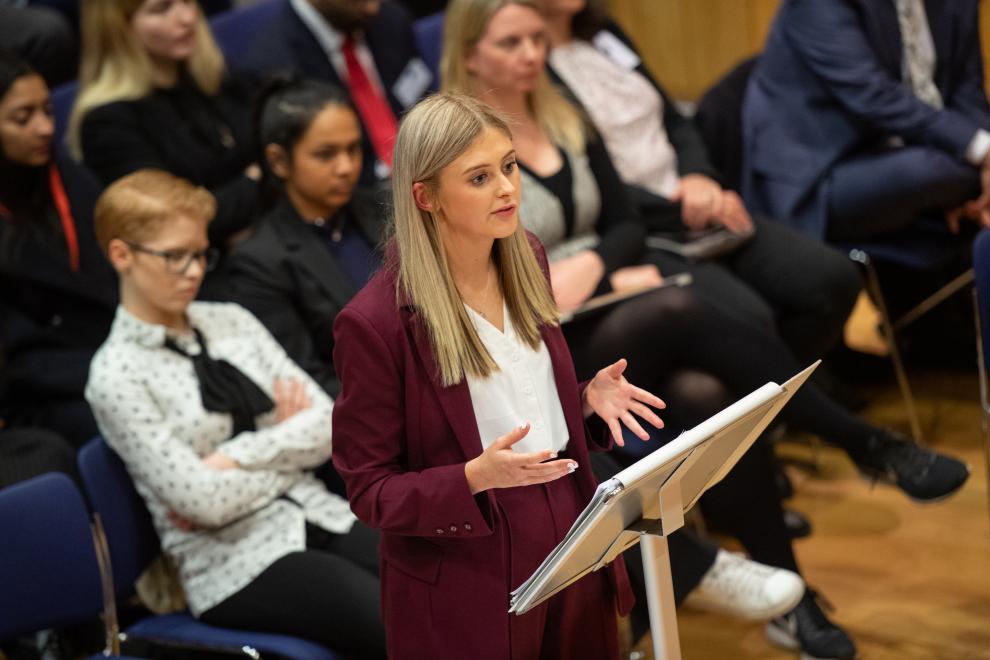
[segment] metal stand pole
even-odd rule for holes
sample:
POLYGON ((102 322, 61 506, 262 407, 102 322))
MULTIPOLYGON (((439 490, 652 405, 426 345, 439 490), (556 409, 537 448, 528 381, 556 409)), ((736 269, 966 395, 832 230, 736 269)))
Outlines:
POLYGON ((655 660, 681 660, 681 654, 676 615, 676 606, 672 583, 672 576, 667 537, 643 533, 640 538, 640 542, 644 571, 654 654, 655 660))

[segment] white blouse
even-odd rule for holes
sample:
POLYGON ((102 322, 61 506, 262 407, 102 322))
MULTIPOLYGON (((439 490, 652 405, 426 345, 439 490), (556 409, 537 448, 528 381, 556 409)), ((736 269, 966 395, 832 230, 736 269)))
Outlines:
POLYGON ((516 335, 508 309, 503 307, 504 333, 476 312, 465 304, 466 309, 481 340, 500 369, 486 378, 466 376, 483 449, 489 447, 493 442, 513 429, 528 422, 531 426, 529 433, 512 448, 519 452, 532 452, 545 450, 562 451, 568 445, 569 436, 555 381, 548 349, 542 340, 535 351, 516 335))
MULTIPOLYGON (((623 182, 640 186, 666 199, 672 196, 679 185, 677 153, 670 142, 663 123, 663 99, 647 78, 629 66, 632 62, 621 63, 605 53, 612 51, 597 48, 594 44, 581 40, 574 40, 551 50, 548 63, 577 97, 595 125, 623 182)), ((610 33, 604 32, 595 38, 619 41, 610 33)))
MULTIPOLYGON (((231 362, 271 397, 276 377, 303 382, 311 406, 278 424, 273 411, 256 418, 257 430, 232 437, 232 415, 204 410, 192 360, 165 347, 166 327, 143 322, 119 306, 109 336, 94 357, 85 394, 105 439, 123 460, 152 517, 163 550, 175 561, 191 611, 198 616, 243 588, 280 557, 306 548, 305 525, 308 521, 334 533, 347 533, 356 519, 346 500, 330 492, 308 471, 330 458, 332 400, 288 355, 254 316, 236 304, 193 302, 187 310, 188 320, 202 333, 211 357, 231 362), (216 470, 203 465, 202 459, 216 450, 240 463, 241 469, 216 470), (197 525, 196 531, 182 531, 168 519, 171 511, 197 525)), ((191 355, 201 350, 192 334, 173 337, 191 355)))

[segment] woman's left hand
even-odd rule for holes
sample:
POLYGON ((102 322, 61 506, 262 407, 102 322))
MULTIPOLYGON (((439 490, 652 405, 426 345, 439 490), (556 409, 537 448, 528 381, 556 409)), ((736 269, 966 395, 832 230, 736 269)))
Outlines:
POLYGON ((649 440, 649 436, 633 415, 637 415, 658 429, 663 427, 663 422, 648 406, 660 409, 667 407, 662 400, 649 392, 633 385, 626 380, 623 374, 627 366, 627 359, 621 359, 615 363, 599 371, 583 392, 583 404, 585 417, 594 412, 606 422, 617 445, 624 446, 620 421, 644 441, 649 440))

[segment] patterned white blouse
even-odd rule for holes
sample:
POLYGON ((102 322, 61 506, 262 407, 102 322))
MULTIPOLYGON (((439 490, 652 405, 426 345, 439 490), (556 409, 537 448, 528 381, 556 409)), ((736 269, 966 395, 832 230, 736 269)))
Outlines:
POLYGON ((679 184, 677 156, 663 125, 663 99, 650 82, 633 68, 621 64, 590 42, 576 40, 552 49, 548 63, 578 98, 604 141, 610 156, 623 181, 643 187, 657 195, 668 198, 674 194, 679 184))
MULTIPOLYGON (((193 302, 186 312, 191 325, 201 331, 211 357, 232 363, 272 397, 275 378, 303 381, 311 406, 277 425, 274 410, 256 418, 257 430, 232 437, 232 415, 204 410, 192 361, 163 345, 168 331, 164 326, 145 323, 119 307, 109 336, 92 361, 86 393, 104 437, 123 460, 151 514, 164 550, 176 563, 191 611, 198 615, 238 592, 281 556, 306 549, 305 525, 307 521, 335 533, 348 533, 355 520, 346 500, 330 492, 308 470, 324 463, 331 454, 331 400, 313 380, 293 362, 258 320, 236 304, 193 302), (204 465, 202 459, 216 450, 239 462, 241 469, 217 470, 204 465), (168 519, 171 511, 198 526, 194 531, 181 531, 168 519)), ((193 334, 171 336, 188 354, 197 354, 200 349, 193 334)))

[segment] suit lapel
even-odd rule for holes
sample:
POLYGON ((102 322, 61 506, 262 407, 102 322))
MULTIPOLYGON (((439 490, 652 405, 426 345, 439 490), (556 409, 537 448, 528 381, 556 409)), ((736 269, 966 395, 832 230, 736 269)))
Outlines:
POLYGON ((868 40, 874 47, 881 63, 895 79, 900 80, 902 75, 901 67, 902 53, 903 48, 900 35, 900 30, 894 0, 867 0, 855 3, 859 6, 868 40))
POLYGON ((426 375, 440 403, 441 408, 467 461, 478 456, 482 451, 482 445, 469 389, 465 379, 450 387, 444 387, 439 380, 435 355, 426 330, 415 311, 405 304, 402 308, 402 316, 406 326, 407 334, 411 336, 417 349, 417 356, 426 375))
POLYGON ((295 262, 310 275, 342 309, 355 293, 348 276, 323 244, 321 238, 302 220, 291 206, 284 199, 273 220, 273 227, 290 253, 294 255, 295 262))
POLYGON ((306 77, 327 80, 346 90, 348 86, 344 84, 319 41, 287 2, 285 19, 289 24, 289 30, 290 36, 288 40, 291 46, 290 52, 294 52, 302 67, 301 73, 306 77))
POLYGON ((384 21, 371 21, 365 35, 366 42, 375 62, 375 66, 388 100, 397 118, 401 116, 405 108, 393 92, 393 88, 400 76, 407 62, 396 59, 396 44, 392 43, 394 38, 391 34, 389 27, 385 25, 384 21))
POLYGON ((943 0, 926 0, 925 4, 926 12, 936 54, 936 63, 934 75, 934 81, 944 98, 948 102, 949 85, 952 75, 951 67, 953 55, 951 51, 952 37, 952 22, 946 18, 948 10, 943 0))

